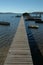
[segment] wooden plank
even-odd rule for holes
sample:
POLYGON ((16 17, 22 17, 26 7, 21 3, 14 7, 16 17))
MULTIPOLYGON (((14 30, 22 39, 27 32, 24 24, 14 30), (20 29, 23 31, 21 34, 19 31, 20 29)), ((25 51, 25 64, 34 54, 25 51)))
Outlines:
POLYGON ((10 48, 6 59, 4 65, 33 65, 32 56, 31 57, 30 47, 29 46, 27 37, 24 23, 23 17, 22 15, 20 22, 16 33, 14 38, 13 39, 12 43, 10 48))

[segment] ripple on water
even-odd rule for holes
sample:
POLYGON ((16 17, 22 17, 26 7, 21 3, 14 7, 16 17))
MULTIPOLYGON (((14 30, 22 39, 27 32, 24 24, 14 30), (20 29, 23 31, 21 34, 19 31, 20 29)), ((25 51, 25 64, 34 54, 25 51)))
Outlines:
POLYGON ((5 21, 6 23, 6 21, 10 22, 10 26, 0 26, 0 65, 3 65, 5 60, 10 46, 12 41, 17 29, 20 19, 21 18, 18 18, 14 17, 18 14, 0 14, 0 21, 5 21), (13 17, 12 18, 12 16, 13 16, 13 17))

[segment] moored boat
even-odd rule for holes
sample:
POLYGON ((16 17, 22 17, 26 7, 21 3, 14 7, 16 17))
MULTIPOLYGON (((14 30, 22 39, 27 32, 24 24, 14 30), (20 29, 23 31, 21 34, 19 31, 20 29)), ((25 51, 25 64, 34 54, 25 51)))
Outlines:
POLYGON ((28 28, 32 28, 33 30, 33 28, 38 29, 40 27, 37 25, 29 25, 28 28))
POLYGON ((0 25, 4 25, 7 26, 11 24, 8 22, 0 21, 0 25))

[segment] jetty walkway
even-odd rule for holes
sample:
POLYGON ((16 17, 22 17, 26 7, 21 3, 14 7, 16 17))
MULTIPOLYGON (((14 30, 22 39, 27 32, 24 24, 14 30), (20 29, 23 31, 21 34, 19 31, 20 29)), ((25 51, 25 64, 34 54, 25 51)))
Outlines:
POLYGON ((26 33, 26 31, 24 23, 23 16, 22 16, 20 20, 20 22, 17 30, 14 38, 13 39, 12 43, 9 49, 6 59, 4 63, 4 65, 33 65, 32 57, 31 54, 29 45, 28 40, 26 33))

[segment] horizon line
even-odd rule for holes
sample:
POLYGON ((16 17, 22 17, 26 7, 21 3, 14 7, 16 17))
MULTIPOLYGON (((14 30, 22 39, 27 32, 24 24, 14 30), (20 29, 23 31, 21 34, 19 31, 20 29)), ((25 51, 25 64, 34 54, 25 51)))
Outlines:
MULTIPOLYGON (((18 12, 14 12, 12 11, 13 12, 10 11, 6 12, 8 11, 3 12, 5 11, 1 12, 0 10, 0 13, 20 13, 18 12)), ((19 12, 22 13, 28 12, 26 13, 38 12, 43 12, 43 11, 33 11, 29 12, 25 11, 25 12, 19 12)))

